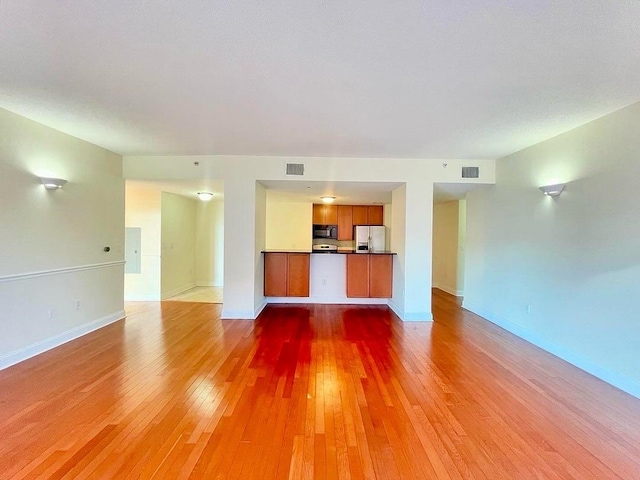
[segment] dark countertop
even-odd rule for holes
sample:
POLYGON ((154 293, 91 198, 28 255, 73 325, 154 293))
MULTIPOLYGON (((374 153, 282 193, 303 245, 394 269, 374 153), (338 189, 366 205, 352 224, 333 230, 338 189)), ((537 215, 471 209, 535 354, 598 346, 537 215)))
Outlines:
POLYGON ((263 250, 262 253, 295 253, 316 254, 320 254, 324 255, 331 254, 354 254, 385 255, 396 255, 396 252, 386 251, 358 252, 352 249, 340 249, 336 251, 323 251, 301 250, 263 250))

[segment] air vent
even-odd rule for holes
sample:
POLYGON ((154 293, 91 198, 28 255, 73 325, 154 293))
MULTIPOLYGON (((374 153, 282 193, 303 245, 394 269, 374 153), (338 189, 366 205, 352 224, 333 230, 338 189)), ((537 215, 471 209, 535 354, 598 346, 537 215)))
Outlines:
POLYGON ((462 178, 479 178, 479 167, 462 167, 462 178))
POLYGON ((304 164, 299 164, 287 163, 286 166, 286 175, 304 176, 304 164))

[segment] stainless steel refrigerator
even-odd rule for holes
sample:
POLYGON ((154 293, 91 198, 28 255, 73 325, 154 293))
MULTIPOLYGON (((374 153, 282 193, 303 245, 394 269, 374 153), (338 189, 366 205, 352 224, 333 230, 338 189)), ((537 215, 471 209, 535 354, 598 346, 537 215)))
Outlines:
POLYGON ((374 252, 379 251, 386 251, 386 227, 382 226, 355 226, 354 229, 355 251, 364 253, 372 251, 374 252))

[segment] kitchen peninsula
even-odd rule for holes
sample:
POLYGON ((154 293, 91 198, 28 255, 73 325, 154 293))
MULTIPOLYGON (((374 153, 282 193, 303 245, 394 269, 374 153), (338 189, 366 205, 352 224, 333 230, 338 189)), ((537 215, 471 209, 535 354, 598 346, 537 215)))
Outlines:
POLYGON ((264 295, 274 303, 291 301, 297 298, 297 303, 386 303, 387 299, 392 297, 393 260, 394 252, 382 251, 358 252, 352 249, 340 249, 330 252, 321 252, 306 250, 264 250, 264 295))

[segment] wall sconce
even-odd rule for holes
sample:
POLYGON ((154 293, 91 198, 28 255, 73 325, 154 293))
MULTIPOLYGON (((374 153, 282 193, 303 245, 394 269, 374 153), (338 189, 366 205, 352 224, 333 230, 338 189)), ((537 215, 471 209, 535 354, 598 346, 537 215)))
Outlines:
POLYGON ((554 184, 556 185, 552 185, 542 186, 538 188, 547 196, 555 197, 559 196, 565 188, 565 184, 554 184))
POLYGON ((66 184, 67 180, 56 178, 40 177, 40 179, 42 183, 47 190, 56 190, 62 188, 62 186, 66 184))
POLYGON ((209 201, 213 198, 214 194, 210 192, 198 192, 197 194, 198 198, 202 201, 209 201))
POLYGON ((323 203, 328 204, 330 204, 334 202, 336 198, 335 196, 331 196, 325 195, 327 196, 322 196, 320 197, 323 203))

